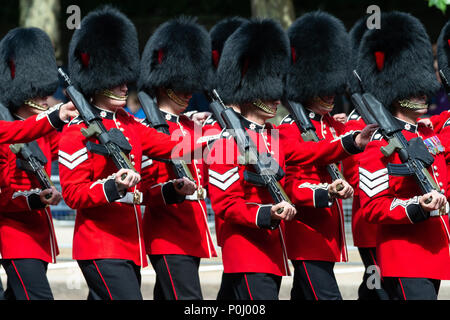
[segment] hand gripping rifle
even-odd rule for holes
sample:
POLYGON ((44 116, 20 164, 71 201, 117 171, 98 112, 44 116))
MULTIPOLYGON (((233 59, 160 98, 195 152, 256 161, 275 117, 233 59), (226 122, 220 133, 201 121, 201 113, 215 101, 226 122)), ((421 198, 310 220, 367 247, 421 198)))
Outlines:
MULTIPOLYGON (((138 98, 140 102, 142 108, 146 116, 146 119, 151 126, 158 131, 170 136, 169 127, 161 112, 157 106, 154 98, 149 96, 146 92, 140 91, 138 94, 138 98)), ((175 175, 178 179, 185 177, 194 182, 194 179, 185 161, 181 160, 173 159, 174 160, 169 160, 175 173, 175 175)), ((176 187, 181 188, 184 183, 182 182, 176 187)))
MULTIPOLYGON (((419 137, 407 141, 402 132, 402 128, 390 112, 370 93, 364 93, 361 95, 357 93, 352 95, 352 100, 365 108, 379 126, 379 131, 384 138, 388 141, 388 145, 381 147, 381 151, 385 157, 390 157, 395 151, 403 164, 397 164, 389 163, 387 167, 389 175, 398 176, 413 176, 417 182, 423 194, 429 193, 433 190, 440 192, 440 188, 430 174, 427 169, 434 161, 422 139, 419 137)), ((433 200, 430 197, 424 202, 429 203, 433 200)))
MULTIPOLYGON (((255 172, 244 171, 244 179, 250 183, 259 186, 267 188, 275 203, 279 203, 285 201, 292 205, 293 204, 278 181, 285 175, 282 169, 269 153, 259 153, 255 144, 250 138, 242 124, 238 114, 231 108, 226 107, 216 90, 212 90, 209 96, 211 100, 210 107, 211 110, 218 121, 222 120, 225 125, 224 129, 229 129, 234 138, 239 150, 240 155, 237 160, 241 164, 250 166, 255 172)), ((278 226, 279 221, 277 221, 271 226, 272 230, 278 226)), ((278 214, 283 213, 283 208, 279 208, 278 214)))
MULTIPOLYGON (((308 141, 319 142, 320 140, 317 134, 316 129, 309 118, 303 105, 299 103, 291 101, 285 100, 283 103, 287 108, 291 110, 294 120, 301 133, 301 135, 304 141, 308 141)), ((341 172, 336 164, 332 163, 327 165, 326 168, 333 181, 340 179, 345 180, 341 172)), ((338 184, 336 188, 338 192, 339 191, 343 190, 344 186, 342 184, 338 184)))
MULTIPOLYGON (((32 173, 35 175, 42 189, 42 190, 49 189, 54 186, 54 185, 47 173, 45 169, 45 166, 48 160, 43 153, 36 141, 31 142, 26 144, 11 144, 10 149, 13 153, 17 155, 17 167, 22 170, 32 173)), ((10 112, 4 105, 0 104, 0 120, 9 121, 16 121, 13 117, 10 112)), ((49 200, 52 196, 51 192, 45 196, 49 200)))
MULTIPOLYGON (((99 140, 100 144, 97 144, 90 141, 86 143, 87 150, 94 153, 110 157, 118 169, 129 169, 137 172, 126 154, 127 153, 131 152, 132 148, 130 144, 126 139, 122 132, 118 128, 113 128, 108 131, 105 127, 101 118, 93 113, 91 106, 82 94, 73 86, 69 77, 60 67, 58 71, 65 81, 67 85, 66 90, 69 96, 87 127, 82 129, 81 128, 81 133, 87 138, 94 136, 99 140)), ((127 177, 124 173, 121 178, 123 180, 127 177)))

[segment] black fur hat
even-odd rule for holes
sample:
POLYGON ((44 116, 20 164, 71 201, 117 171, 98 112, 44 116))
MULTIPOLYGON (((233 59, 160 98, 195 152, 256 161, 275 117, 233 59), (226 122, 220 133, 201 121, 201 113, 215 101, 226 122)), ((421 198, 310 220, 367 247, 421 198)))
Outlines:
POLYGON ((327 13, 319 11, 315 11, 306 14, 296 20, 288 30, 291 48, 291 62, 287 77, 286 86, 286 95, 287 99, 302 103, 316 96, 326 96, 344 92, 351 72, 351 46, 349 36, 343 23, 335 17, 327 13))
POLYGON ((439 37, 437 41, 437 54, 438 66, 440 70, 442 70, 448 81, 450 81, 450 68, 449 64, 450 60, 450 21, 445 24, 445 25, 441 31, 439 37))
POLYGON ((396 11, 382 14, 381 19, 381 28, 369 30, 364 34, 359 48, 357 68, 366 91, 371 93, 388 108, 396 100, 408 98, 412 96, 426 94, 429 98, 440 88, 433 65, 433 57, 432 46, 426 31, 421 22, 410 14, 396 11))
POLYGON ((8 32, 4 38, 0 41, 0 79, 1 101, 13 112, 27 100, 36 97, 45 97, 52 94, 57 90, 58 84, 58 74, 53 45, 49 37, 43 30, 36 28, 17 28, 8 32))
POLYGON ((223 49, 225 42, 233 32, 243 24, 243 23, 248 21, 247 19, 240 17, 231 17, 220 20, 217 24, 212 27, 210 31, 211 43, 213 55, 213 61, 215 68, 217 68, 223 49))
POLYGON ((211 43, 209 34, 205 28, 197 23, 196 18, 183 16, 168 21, 159 26, 153 35, 151 36, 146 45, 141 60, 141 67, 138 85, 139 89, 154 94, 157 87, 169 88, 175 91, 184 92, 193 92, 206 90, 209 88, 212 70, 211 43))
POLYGON ((286 34, 279 23, 269 19, 255 19, 243 24, 226 40, 217 71, 217 90, 226 104, 239 104, 251 102, 257 99, 265 101, 282 99, 283 95, 285 78, 289 61, 289 42, 286 34))
POLYGON ((91 96, 95 93, 126 83, 132 83, 137 80, 139 69, 139 47, 137 33, 134 25, 125 15, 116 9, 109 6, 106 6, 91 12, 82 19, 80 28, 75 31, 72 37, 69 48, 69 73, 74 85, 87 96, 91 96))

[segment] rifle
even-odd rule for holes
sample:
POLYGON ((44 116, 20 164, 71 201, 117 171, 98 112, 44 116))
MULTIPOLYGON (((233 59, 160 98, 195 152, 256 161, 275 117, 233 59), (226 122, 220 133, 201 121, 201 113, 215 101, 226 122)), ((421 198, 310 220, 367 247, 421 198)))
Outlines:
MULTIPOLYGON (((355 108, 365 123, 366 125, 371 124, 377 124, 376 120, 371 113, 364 103, 362 99, 361 94, 356 93, 351 96, 351 98, 352 102, 355 107, 355 108)), ((353 70, 353 74, 357 79, 362 93, 366 92, 365 91, 360 77, 356 70, 353 70)))
MULTIPOLYGON (((25 144, 11 144, 9 147, 12 152, 17 155, 17 167, 22 170, 32 173, 35 175, 43 191, 44 190, 49 189, 54 186, 54 185, 47 173, 45 169, 45 166, 48 161, 36 141, 25 144)), ((0 104, 0 120, 9 121, 15 121, 9 110, 2 104, 0 104)), ((44 197, 49 200, 52 196, 51 192, 44 197)))
MULTIPOLYGON (((275 160, 267 153, 259 153, 256 146, 247 134, 245 129, 242 124, 238 114, 231 108, 226 107, 216 90, 212 90, 209 96, 212 100, 210 106, 211 110, 219 122, 220 118, 225 124, 225 128, 230 130, 238 147, 241 156, 238 157, 238 163, 245 165, 250 165, 255 172, 244 171, 244 179, 250 183, 259 186, 267 188, 275 203, 279 203, 285 201, 292 205, 288 196, 278 181, 284 176, 284 172, 275 160), (212 108, 211 104, 214 104, 212 108)), ((272 228, 276 228, 280 221, 276 221, 272 228)), ((283 208, 279 208, 278 214, 283 213, 283 208)))
MULTIPOLYGON (((315 127, 306 113, 306 111, 303 105, 299 103, 291 101, 285 100, 283 103, 286 107, 292 111, 292 116, 297 126, 301 132, 301 135, 304 141, 308 141, 319 142, 320 140, 317 134, 315 127)), ((336 164, 332 163, 327 165, 326 168, 333 181, 340 179, 345 180, 341 172, 336 164)), ((336 186, 337 191, 342 191, 344 187, 341 183, 336 186)))
MULTIPOLYGON (((138 98, 140 102, 142 108, 150 125, 155 129, 160 132, 170 135, 169 127, 166 121, 163 117, 161 112, 157 106, 154 98, 149 96, 146 92, 140 91, 138 94, 138 98)), ((181 160, 174 159, 169 161, 171 164, 177 178, 181 178, 185 177, 192 181, 195 181, 185 161, 181 160)), ((182 187, 184 183, 182 182, 178 184, 178 188, 182 187)))
MULTIPOLYGON (((381 147, 381 151, 385 157, 390 157, 395 151, 403 164, 397 164, 389 163, 387 167, 389 175, 398 176, 413 176, 418 184, 423 194, 429 193, 433 190, 440 192, 440 188, 430 174, 427 169, 434 161, 422 139, 419 137, 407 141, 402 132, 402 129, 391 113, 370 93, 365 93, 356 100, 362 101, 379 126, 379 131, 388 142, 388 145, 381 147)), ((430 197, 424 202, 429 203, 433 200, 430 197)))
MULTIPOLYGON (((125 153, 131 152, 132 148, 130 144, 126 139, 122 132, 118 128, 113 128, 108 131, 105 127, 101 118, 93 113, 92 108, 81 92, 80 92, 73 86, 69 77, 61 68, 57 69, 67 85, 66 91, 77 109, 81 117, 86 124, 87 128, 82 128, 81 133, 87 138, 94 136, 99 140, 100 144, 97 144, 89 141, 85 144, 88 151, 105 156, 109 156, 117 167, 119 169, 129 169, 137 172, 129 159, 125 153)), ((121 176, 122 181, 126 178, 126 173, 121 176)))

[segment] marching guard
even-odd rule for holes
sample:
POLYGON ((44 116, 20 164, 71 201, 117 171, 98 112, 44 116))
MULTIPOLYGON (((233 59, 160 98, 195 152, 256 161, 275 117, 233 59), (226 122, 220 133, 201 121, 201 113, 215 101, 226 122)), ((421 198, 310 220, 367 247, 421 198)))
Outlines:
POLYGON ((173 148, 178 145, 166 135, 146 126, 123 109, 127 99, 127 84, 137 80, 139 73, 139 57, 137 31, 131 21, 117 9, 107 6, 91 12, 83 18, 80 29, 76 30, 72 37, 69 50, 69 73, 74 85, 90 100, 93 113, 102 120, 103 124, 107 130, 114 129, 121 132, 132 148, 126 155, 134 169, 119 169, 110 158, 87 149, 87 142, 95 143, 97 139, 93 137, 85 137, 81 131, 87 127, 81 117, 75 119, 63 131, 60 142, 59 161, 60 177, 64 200, 72 208, 77 210, 73 242, 73 258, 78 262, 89 288, 89 299, 142 299, 140 288, 140 268, 148 265, 145 251, 141 211, 142 193, 139 186, 142 154, 151 158, 170 159, 173 148))
MULTIPOLYGON (((25 160, 18 154, 14 153, 8 144, 1 144, 0 149, 0 158, 1 184, 0 203, 2 210, 0 217, 0 249, 2 264, 6 271, 8 278, 5 296, 6 300, 53 300, 53 295, 46 275, 48 263, 56 263, 56 257, 59 252, 49 205, 57 205, 62 198, 61 193, 53 186, 43 189, 33 172, 27 171, 25 160)), ((50 110, 47 99, 57 90, 58 82, 57 67, 52 44, 47 34, 39 28, 17 28, 10 31, 0 43, 1 60, 9 63, 1 65, 0 86, 8 89, 3 91, 1 99, 14 119, 23 120, 35 116, 34 123, 39 119, 46 118, 57 126, 62 124, 55 111, 50 110)), ((43 166, 48 180, 51 173, 51 161, 57 159, 59 134, 53 130, 37 140, 36 148, 41 149, 43 166)))
POLYGON ((333 181, 327 169, 327 165, 333 164, 362 151, 369 140, 371 128, 348 132, 343 124, 333 119, 331 115, 335 95, 343 92, 347 84, 350 67, 350 40, 342 22, 330 14, 323 12, 313 12, 304 15, 293 23, 288 31, 291 49, 291 61, 286 80, 286 100, 303 105, 319 139, 317 142, 303 140, 300 130, 292 114, 285 117, 279 127, 281 140, 286 147, 286 190, 299 212, 296 219, 286 224, 286 239, 288 255, 295 269, 291 299, 323 300, 342 299, 333 271, 335 262, 348 261, 344 225, 344 215, 341 200, 349 198, 354 194, 352 188, 342 177, 333 181), (337 186, 341 185, 342 189, 338 191, 337 186))
MULTIPOLYGON (((209 174, 209 190, 212 206, 217 219, 222 220, 218 241, 221 245, 224 270, 221 286, 218 295, 218 300, 245 300, 278 299, 282 276, 289 274, 289 269, 284 240, 284 220, 291 220, 296 213, 295 207, 285 201, 276 204, 267 189, 250 183, 244 178, 247 167, 238 161, 238 152, 236 143, 229 132, 225 131, 220 139, 215 141, 208 156, 209 174), (279 214, 279 208, 284 210, 279 214)), ((239 105, 241 112, 241 121, 249 137, 256 145, 260 153, 269 153, 280 168, 284 168, 284 157, 281 144, 272 126, 266 121, 274 116, 283 94, 285 73, 287 69, 289 48, 287 36, 279 24, 268 19, 250 21, 241 25, 225 42, 216 75, 216 88, 226 105, 239 105)))
POLYGON ((422 139, 427 150, 421 155, 417 150, 420 161, 431 157, 431 165, 427 162, 426 169, 439 190, 423 194, 413 176, 398 176, 390 174, 388 164, 401 164, 399 156, 396 152, 386 157, 380 149, 388 144, 377 130, 360 159, 359 174, 360 199, 364 217, 369 223, 377 223, 376 253, 384 287, 388 293, 390 299, 408 300, 413 299, 437 299, 440 280, 448 280, 450 276, 449 233, 448 217, 442 216, 449 214, 446 193, 448 180, 444 154, 444 148, 439 138, 430 128, 418 125, 417 120, 428 111, 427 98, 433 95, 439 88, 433 65, 433 56, 430 40, 421 22, 410 14, 399 12, 391 12, 382 15, 381 20, 382 29, 366 31, 361 41, 357 66, 365 91, 370 93, 384 105, 394 115, 404 137, 411 145, 418 138, 422 139))
MULTIPOLYGON (((187 159, 187 168, 182 172, 182 176, 177 176, 172 163, 151 160, 146 157, 143 161, 142 169, 144 196, 146 208, 143 225, 146 250, 156 274, 156 282, 154 290, 154 300, 199 300, 203 298, 198 271, 201 258, 211 258, 217 256, 207 220, 207 208, 204 200, 207 195, 204 185, 205 178, 203 152, 196 158, 187 159), (184 193, 179 190, 178 184, 182 177, 184 193)), ((186 116, 182 114, 186 108, 193 92, 204 92, 208 89, 212 68, 211 47, 209 33, 191 17, 179 17, 162 24, 149 39, 142 55, 139 83, 139 87, 151 96, 156 98, 157 106, 167 124, 167 133, 173 137, 180 136, 190 137, 194 144, 202 135, 202 127, 196 124, 186 116)), ((146 123, 151 125, 152 119, 146 119, 146 123)))

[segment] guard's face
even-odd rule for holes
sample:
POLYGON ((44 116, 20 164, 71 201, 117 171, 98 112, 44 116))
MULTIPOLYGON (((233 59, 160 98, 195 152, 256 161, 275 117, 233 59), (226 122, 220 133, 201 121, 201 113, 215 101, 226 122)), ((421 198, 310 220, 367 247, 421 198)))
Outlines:
POLYGON ((425 94, 420 96, 412 96, 407 99, 401 100, 394 103, 395 108, 400 112, 411 117, 416 119, 426 114, 428 110, 427 97, 425 94))
POLYGON ((428 110, 427 97, 424 95, 420 96, 409 97, 411 98, 409 99, 412 103, 423 106, 423 108, 418 109, 414 109, 415 113, 421 116, 427 113, 428 110))
POLYGON ((310 100, 309 102, 309 106, 310 110, 318 114, 323 115, 324 115, 332 111, 334 107, 334 104, 335 96, 333 95, 329 96, 326 96, 316 97, 310 100))
POLYGON ((128 88, 126 84, 122 84, 112 88, 108 89, 108 94, 102 93, 96 94, 94 100, 95 103, 104 108, 114 111, 125 106, 127 102, 128 88))

